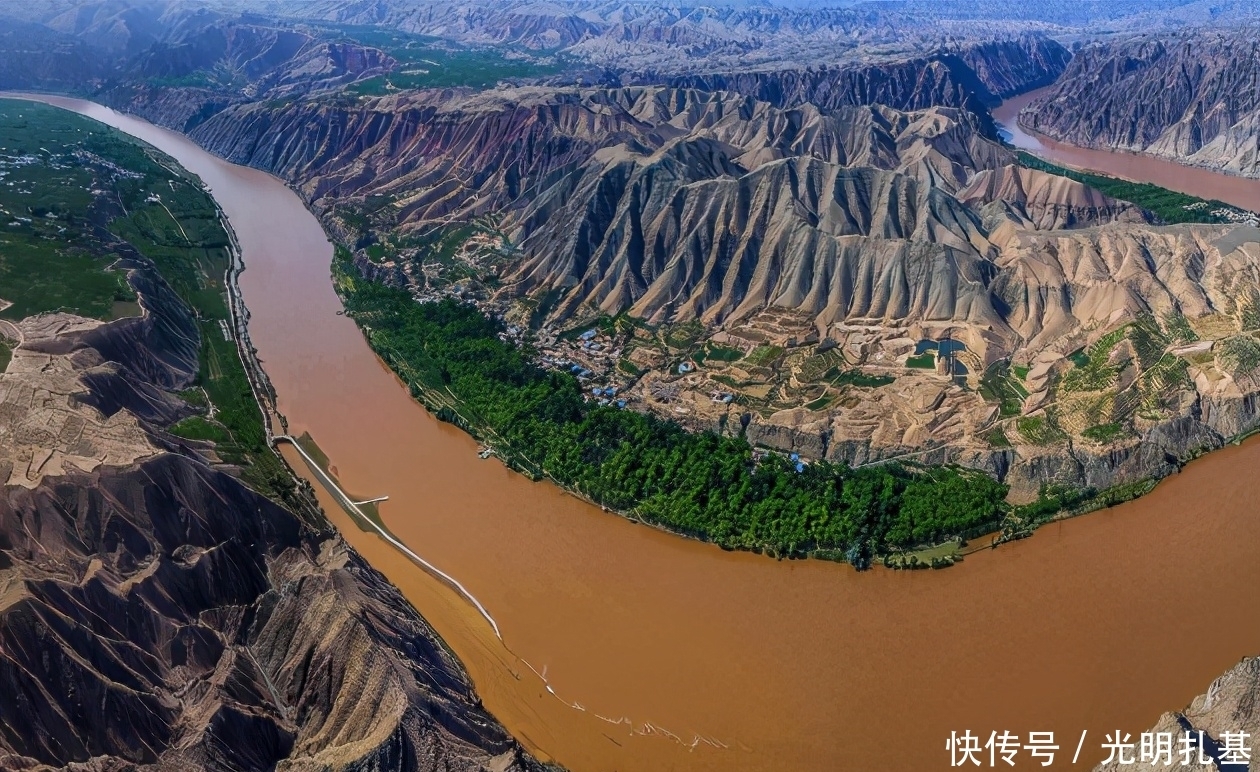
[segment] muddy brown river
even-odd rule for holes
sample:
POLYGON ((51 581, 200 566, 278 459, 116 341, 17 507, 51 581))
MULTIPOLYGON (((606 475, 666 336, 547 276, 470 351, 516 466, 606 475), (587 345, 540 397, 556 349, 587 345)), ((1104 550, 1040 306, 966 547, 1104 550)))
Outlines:
MULTIPOLYGON (((372 533, 360 530, 326 497, 325 508, 349 541, 400 588, 466 664, 486 705, 531 751, 580 772, 619 770, 933 770, 949 768, 944 742, 951 731, 1053 730, 1062 749, 1054 767, 1068 767, 1081 730, 1089 730, 1078 769, 1099 759, 1103 731, 1141 732, 1165 710, 1180 708, 1244 655, 1260 653, 1260 443, 1224 449, 1190 465, 1140 501, 1047 527, 1025 541, 969 556, 964 563, 944 571, 858 573, 845 565, 731 553, 638 526, 477 457, 474 440, 430 417, 372 352, 341 307, 328 278, 332 250, 319 224, 294 193, 273 177, 214 158, 181 136, 85 102, 50 97, 50 102, 107 122, 162 148, 207 183, 238 234, 246 267, 241 281, 253 338, 294 434, 310 431, 352 495, 390 496, 379 511, 388 527, 413 550, 462 582, 499 622, 503 641, 469 604, 372 533)), ((1160 162, 1103 153, 1071 156, 1076 166, 1117 162, 1153 180, 1156 165, 1184 182, 1196 173, 1160 162)), ((1237 182, 1212 175, 1222 200, 1237 182)), ((1254 197, 1260 183, 1243 185, 1254 197)))
POLYGON ((1219 200, 1251 211, 1260 211, 1260 180, 1251 179, 1217 173, 1204 168, 1187 166, 1134 153, 1123 153, 1087 149, 1061 143, 1044 136, 1031 133, 1018 125, 1018 113, 1031 102, 1047 93, 1051 88, 1043 88, 1012 98, 993 111, 994 119, 1006 130, 1006 139, 1016 147, 1033 153, 1047 160, 1074 168, 1097 171, 1132 181, 1148 182, 1163 187, 1203 198, 1219 200))

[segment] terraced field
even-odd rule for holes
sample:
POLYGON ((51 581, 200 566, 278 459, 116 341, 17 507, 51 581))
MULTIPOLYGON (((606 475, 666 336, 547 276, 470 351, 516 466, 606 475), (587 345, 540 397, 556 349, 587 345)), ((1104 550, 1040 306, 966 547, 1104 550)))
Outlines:
POLYGON ((291 479, 267 444, 261 417, 233 339, 224 277, 231 260, 230 243, 214 203, 198 181, 161 153, 97 122, 46 105, 17 100, 0 100, 0 291, 0 298, 13 303, 0 311, 0 318, 15 320, 56 310, 102 320, 141 313, 135 292, 115 263, 120 255, 149 259, 197 318, 201 334, 201 369, 197 387, 181 395, 207 411, 170 427, 172 433, 190 439, 212 441, 220 458, 243 469, 242 475, 259 490, 279 499, 292 489, 291 479))
POLYGON ((379 95, 407 89, 466 86, 477 88, 490 88, 503 79, 520 78, 536 78, 561 72, 566 65, 560 57, 499 46, 468 47, 430 37, 375 27, 337 25, 325 28, 330 34, 383 50, 397 61, 398 65, 392 73, 357 82, 348 88, 348 92, 360 95, 379 95))

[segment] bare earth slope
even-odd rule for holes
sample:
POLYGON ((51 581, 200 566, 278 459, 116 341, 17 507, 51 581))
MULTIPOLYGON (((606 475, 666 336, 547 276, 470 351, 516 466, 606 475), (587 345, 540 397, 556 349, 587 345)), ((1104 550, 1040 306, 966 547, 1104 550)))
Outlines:
POLYGON ((332 532, 301 520, 206 461, 214 456, 159 429, 192 410, 167 390, 188 386, 196 371, 199 342, 188 312, 146 263, 135 262, 130 276, 146 315, 106 324, 61 314, 28 319, 2 332, 21 339, 0 385, 0 589, 0 692, 0 769, 393 769, 506 770, 537 769, 507 732, 483 710, 463 669, 401 595, 332 532))
POLYGON ((1019 119, 1026 127, 1078 146, 1135 151, 1249 177, 1260 176, 1260 94, 1255 85, 1260 69, 1260 50, 1254 26, 1234 31, 1210 30, 1088 46, 1078 52, 1054 88, 1042 99, 1025 110, 1019 119))
POLYGON ((1260 696, 1260 658, 1247 658, 1215 680, 1206 693, 1196 697, 1184 711, 1165 713, 1149 731, 1153 733, 1169 733, 1173 741, 1172 765, 1165 764, 1163 760, 1142 760, 1136 751, 1129 755, 1134 763, 1121 763, 1119 759, 1096 766, 1095 772, 1100 772, 1174 770, 1178 772, 1207 769, 1246 770, 1249 765, 1224 749, 1223 734, 1245 732, 1248 736, 1242 745, 1254 749, 1255 739, 1260 733, 1260 712, 1257 708, 1257 701, 1260 696), (1184 764, 1178 741, 1187 731, 1196 741, 1190 764, 1184 764), (1210 765, 1198 764, 1199 749, 1197 741, 1199 731, 1203 733, 1202 755, 1212 761, 1210 765))
MULTIPOLYGON (((500 249, 478 235, 456 251, 476 277, 493 264, 493 286, 475 290, 493 312, 560 325, 623 312, 666 328, 700 322, 706 339, 736 352, 737 361, 712 360, 690 373, 676 368, 689 349, 662 348, 640 335, 608 341, 597 356, 543 338, 544 350, 606 372, 632 402, 698 428, 745 429, 753 442, 852 464, 900 456, 981 467, 1010 482, 1019 496, 1033 496, 1044 481, 1102 488, 1166 474, 1187 458, 1257 425, 1250 338, 1257 253, 1251 229, 1237 226, 1151 226, 1147 213, 1073 181, 1021 167, 972 114, 951 108, 900 111, 878 106, 786 109, 739 94, 658 87, 591 89, 529 87, 481 92, 417 92, 351 103, 312 100, 234 105, 198 125, 190 135, 215 153, 289 178, 349 245, 403 239, 474 221, 510 246, 500 249), (928 370, 912 364, 920 343, 946 337, 965 347, 948 360, 928 356, 928 370), (877 379, 871 386, 834 379, 847 368, 877 379)), ((412 248, 383 263, 360 254, 363 270, 421 290, 451 291, 412 248)), ((162 123, 168 108, 142 99, 128 105, 162 123)))

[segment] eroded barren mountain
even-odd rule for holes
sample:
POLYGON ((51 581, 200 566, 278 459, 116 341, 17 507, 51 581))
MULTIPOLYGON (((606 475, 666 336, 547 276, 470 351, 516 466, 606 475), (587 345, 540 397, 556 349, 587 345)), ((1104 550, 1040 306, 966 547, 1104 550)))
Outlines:
POLYGON ((1250 177, 1260 176, 1260 90, 1256 89, 1260 71, 1260 53, 1254 26, 1234 31, 1210 30, 1087 46, 1077 53, 1056 87, 1021 115, 1020 122, 1039 132, 1078 146, 1134 151, 1250 177))
MULTIPOLYGON (((543 324, 540 343, 553 359, 572 359, 553 331, 622 313, 661 330, 700 324, 686 345, 664 345, 643 331, 602 340, 596 363, 631 402, 693 426, 739 431, 770 447, 854 463, 892 457, 958 462, 990 470, 1029 498, 1047 481, 1101 488, 1167 474, 1182 459, 1252 428, 1252 295, 1260 235, 1244 226, 1160 226, 1149 213, 1064 177, 1022 167, 973 113, 948 107, 904 112, 880 106, 782 107, 740 94, 662 87, 587 89, 530 87, 482 92, 430 91, 341 104, 318 100, 229 106, 194 128, 191 135, 212 151, 292 180, 331 226, 361 247, 384 241, 362 270, 423 291, 450 291, 416 246, 464 222, 473 226, 447 245, 472 269, 470 291, 524 326, 543 324)), ((128 106, 163 122, 167 108, 140 95, 128 106)))
POLYGON ((1157 770, 1175 770, 1179 772, 1209 768, 1226 770, 1247 768, 1252 739, 1260 732, 1260 714, 1257 710, 1257 698, 1260 694, 1260 659, 1247 658, 1212 682, 1206 693, 1198 696, 1182 711, 1164 713, 1156 724, 1147 731, 1155 735, 1166 733, 1173 741, 1171 759, 1158 757, 1153 754, 1144 759, 1138 754, 1117 755, 1112 761, 1098 765, 1094 772, 1113 772, 1124 769, 1146 772, 1157 770), (1226 736, 1246 733, 1241 742, 1248 752, 1245 757, 1237 751, 1238 744, 1226 736), (1190 739, 1189 751, 1183 754, 1181 740, 1188 735, 1190 739))
MULTIPOLYGON (((405 599, 331 530, 308 495, 299 490, 284 497, 292 512, 245 485, 239 465, 223 463, 220 445, 176 437, 175 423, 207 412, 186 401, 206 350, 200 319, 147 259, 126 243, 106 236, 110 261, 85 271, 122 270, 136 299, 132 311, 109 323, 57 311, 0 323, 8 365, 0 377, 0 692, 0 769, 300 770, 365 769, 519 770, 540 768, 483 709, 464 670, 405 599)), ((56 154, 15 156, 35 174, 86 174, 94 190, 133 183, 144 175, 80 150, 73 173, 56 154)), ((8 224, 3 257, 7 266, 23 265, 18 233, 28 218, 8 224)), ((83 134, 60 127, 40 138, 56 150, 83 134)), ((5 129, 40 116, 25 106, 6 114, 5 129)), ((83 239, 56 259, 81 258, 98 244, 83 239)), ((185 245, 196 220, 184 210, 185 224, 175 223, 185 245)), ((113 200, 85 212, 108 222, 113 200)), ((177 208, 177 174, 162 189, 177 208)), ((75 224, 85 210, 62 211, 62 222, 75 224)), ((6 154, 7 176, 20 167, 6 154)), ((162 210, 161 198, 137 196, 162 210)), ((29 285, 7 273, 9 287, 29 285)), ((169 267, 174 259, 151 243, 169 267)))

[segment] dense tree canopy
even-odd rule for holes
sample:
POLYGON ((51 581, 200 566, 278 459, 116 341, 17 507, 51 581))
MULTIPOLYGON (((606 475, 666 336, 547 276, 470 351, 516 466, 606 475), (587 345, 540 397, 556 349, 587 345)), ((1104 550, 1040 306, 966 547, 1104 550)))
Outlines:
POLYGON ((341 284, 348 311, 366 330, 375 349, 443 418, 460 421, 492 442, 506 461, 535 474, 544 474, 608 507, 726 547, 757 550, 779 555, 825 555, 844 558, 862 568, 879 554, 994 528, 1003 515, 1005 487, 983 474, 955 468, 913 469, 894 464, 859 469, 818 461, 797 472, 795 464, 773 453, 754 463, 753 450, 743 438, 688 432, 674 423, 641 413, 587 402, 578 381, 569 374, 544 370, 531 363, 530 353, 497 338, 503 328, 473 307, 452 301, 416 303, 407 292, 344 275, 341 284))

